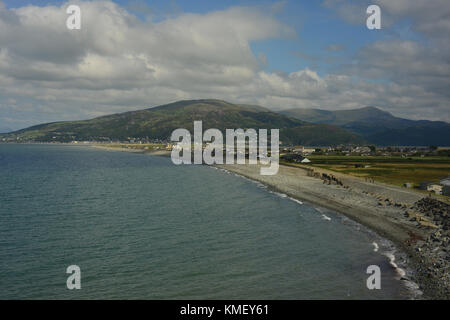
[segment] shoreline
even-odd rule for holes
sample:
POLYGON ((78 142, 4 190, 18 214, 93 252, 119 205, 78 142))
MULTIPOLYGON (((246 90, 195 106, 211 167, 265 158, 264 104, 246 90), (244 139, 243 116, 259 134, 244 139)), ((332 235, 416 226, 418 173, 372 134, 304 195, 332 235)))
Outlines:
MULTIPOLYGON (((234 165, 215 165, 215 167, 223 169, 264 184, 277 191, 283 193, 292 198, 310 203, 339 213, 362 225, 379 236, 392 242, 397 249, 406 256, 407 261, 405 269, 413 271, 409 278, 402 277, 402 280, 409 280, 417 284, 423 293, 422 299, 450 299, 449 292, 448 271, 444 273, 446 278, 442 279, 440 274, 429 273, 429 268, 423 266, 434 265, 434 256, 425 255, 425 252, 420 250, 418 244, 423 239, 429 239, 435 229, 427 227, 425 223, 419 226, 405 217, 405 213, 415 205, 423 196, 414 192, 391 186, 378 183, 367 183, 356 177, 333 173, 339 180, 343 182, 343 186, 325 184, 317 177, 308 176, 308 168, 281 165, 278 174, 273 176, 263 176, 259 174, 259 165, 234 165), (379 199, 388 193, 389 205, 380 205, 379 199)), ((330 174, 330 171, 314 168, 314 172, 330 174)), ((395 262, 391 261, 391 265, 396 268, 395 262)), ((437 255, 438 251, 432 250, 437 255)))
POLYGON ((330 213, 336 215, 341 219, 345 219, 349 223, 351 228, 354 228, 361 232, 369 234, 376 239, 371 243, 374 247, 373 251, 385 257, 387 262, 392 268, 397 275, 395 278, 396 281, 404 281, 403 286, 409 293, 408 297, 412 300, 420 299, 418 300, 427 299, 420 288, 414 275, 416 271, 412 268, 407 253, 387 237, 381 235, 376 231, 346 214, 339 211, 331 204, 327 206, 322 203, 318 203, 305 198, 299 198, 285 193, 278 188, 272 185, 268 185, 258 180, 241 174, 227 168, 221 167, 214 165, 213 167, 226 172, 256 183, 263 185, 268 192, 273 193, 283 198, 287 198, 301 205, 305 204, 315 209, 321 215, 324 220, 332 220, 326 214, 330 213), (384 252, 379 251, 384 248, 384 252))
MULTIPOLYGON (((432 239, 436 226, 415 208, 415 204, 425 197, 420 193, 381 183, 374 183, 366 182, 362 179, 324 169, 299 166, 281 165, 277 174, 273 176, 260 176, 260 165, 231 165, 225 164, 211 166, 216 168, 225 170, 265 185, 271 190, 285 194, 295 201, 304 201, 313 206, 318 206, 338 213, 361 225, 381 238, 390 241, 398 253, 395 258, 402 257, 403 263, 392 260, 393 256, 385 255, 393 268, 400 274, 403 270, 407 271, 407 278, 404 274, 400 279, 418 285, 422 294, 418 299, 450 299, 450 274, 447 264, 441 273, 435 273, 435 258, 440 252, 433 248, 427 251, 422 249, 424 240, 432 239), (323 174, 331 176, 342 185, 327 183, 319 178, 323 174), (416 218, 416 222, 411 221, 411 213, 416 218)), ((169 157, 172 152, 165 150, 138 150, 92 145, 92 147, 111 151, 128 152, 169 157)))
POLYGON ((148 154, 158 156, 170 156, 170 151, 164 150, 153 150, 139 149, 129 148, 113 147, 98 145, 93 144, 87 146, 94 148, 108 151, 125 152, 143 154, 148 154))

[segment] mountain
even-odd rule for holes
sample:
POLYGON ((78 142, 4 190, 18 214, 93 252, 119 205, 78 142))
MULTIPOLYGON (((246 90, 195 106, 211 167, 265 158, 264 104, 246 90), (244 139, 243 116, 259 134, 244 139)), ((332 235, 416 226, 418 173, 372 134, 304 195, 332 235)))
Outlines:
POLYGON ((351 131, 359 135, 371 144, 382 145, 394 145, 427 146, 431 145, 442 146, 450 146, 450 124, 442 121, 414 120, 410 120, 396 117, 389 113, 374 107, 366 107, 358 109, 335 111, 316 109, 292 109, 281 111, 281 114, 302 120, 318 124, 328 124, 337 126, 351 131))
POLYGON ((65 142, 75 140, 127 140, 131 138, 142 138, 168 140, 173 130, 183 127, 193 133, 193 120, 203 120, 203 130, 209 128, 216 128, 224 132, 225 129, 250 128, 258 129, 262 128, 271 129, 276 128, 280 129, 280 139, 283 143, 292 144, 315 145, 334 145, 346 143, 360 144, 364 141, 358 136, 344 129, 329 124, 313 124, 280 114, 258 106, 233 104, 219 100, 191 100, 177 102, 147 109, 104 116, 89 120, 56 122, 34 126, 4 135, 0 135, 1 138, 24 141, 54 141, 65 142))

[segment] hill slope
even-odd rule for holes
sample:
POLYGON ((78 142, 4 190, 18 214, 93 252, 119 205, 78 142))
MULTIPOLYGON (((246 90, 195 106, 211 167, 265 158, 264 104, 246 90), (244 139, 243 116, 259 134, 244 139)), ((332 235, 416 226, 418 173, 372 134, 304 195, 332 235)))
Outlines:
POLYGON ((193 120, 203 120, 203 130, 209 128, 216 128, 221 130, 243 128, 265 129, 280 128, 280 141, 291 144, 318 145, 334 145, 344 143, 361 143, 362 139, 356 135, 344 129, 332 125, 312 124, 283 115, 258 106, 233 104, 218 100, 192 100, 177 102, 144 110, 128 112, 99 117, 91 120, 58 122, 38 125, 1 136, 22 141, 58 141, 63 142, 75 140, 125 140, 129 138, 144 138, 168 140, 173 130, 184 127, 193 133, 193 120))
POLYGON ((422 120, 416 121, 395 117, 388 112, 372 107, 367 107, 358 109, 337 111, 332 111, 317 109, 291 109, 280 112, 285 115, 306 121, 318 124, 326 124, 335 125, 358 134, 371 143, 379 145, 408 145, 425 146, 429 145, 450 146, 450 124, 442 121, 432 121, 422 120))

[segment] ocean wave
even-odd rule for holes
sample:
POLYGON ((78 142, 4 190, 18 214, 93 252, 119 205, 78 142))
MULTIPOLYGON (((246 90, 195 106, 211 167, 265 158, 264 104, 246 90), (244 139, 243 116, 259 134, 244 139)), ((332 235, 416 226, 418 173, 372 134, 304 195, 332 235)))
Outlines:
POLYGON ((287 198, 288 196, 286 194, 277 192, 275 191, 270 191, 270 193, 274 194, 280 197, 281 198, 287 198))
POLYGON ((376 242, 372 242, 372 244, 374 247, 374 252, 378 252, 379 247, 377 243, 376 242))
POLYGON ((410 293, 412 295, 412 299, 420 298, 423 294, 423 293, 420 289, 419 285, 413 281, 408 279, 406 276, 406 271, 398 266, 396 262, 396 258, 393 251, 389 252, 384 253, 384 255, 389 259, 389 263, 394 269, 398 276, 397 275, 397 280, 402 280, 403 283, 406 288, 410 293))
POLYGON ((395 255, 391 252, 387 252, 384 254, 389 260, 389 264, 393 267, 395 271, 400 277, 401 278, 405 276, 406 274, 406 273, 403 269, 398 267, 398 266, 395 262, 395 255))
POLYGON ((290 197, 289 198, 290 200, 297 203, 301 205, 303 205, 303 202, 294 198, 290 197))

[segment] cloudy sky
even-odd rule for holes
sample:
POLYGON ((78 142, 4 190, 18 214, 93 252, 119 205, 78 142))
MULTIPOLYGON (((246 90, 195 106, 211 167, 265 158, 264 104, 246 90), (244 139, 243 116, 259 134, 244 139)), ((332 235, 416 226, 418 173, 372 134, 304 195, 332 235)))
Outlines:
POLYGON ((450 121, 450 0, 386 0, 356 1, 344 0, 302 1, 298 0, 278 1, 191 0, 67 1, 0 0, 0 132, 21 128, 38 123, 62 120, 85 119, 106 114, 145 108, 184 99, 215 98, 237 103, 257 104, 276 110, 296 107, 301 108, 346 109, 372 105, 405 118, 450 121), (366 9, 370 3, 379 5, 382 13, 382 30, 368 30, 366 26, 366 9), (66 9, 71 3, 81 7, 81 30, 68 30, 66 26, 66 9))

